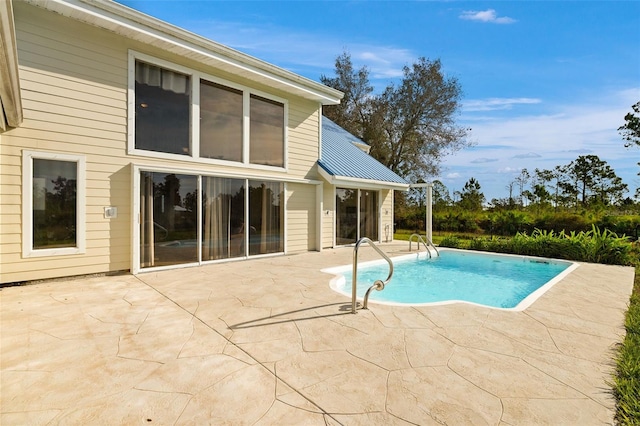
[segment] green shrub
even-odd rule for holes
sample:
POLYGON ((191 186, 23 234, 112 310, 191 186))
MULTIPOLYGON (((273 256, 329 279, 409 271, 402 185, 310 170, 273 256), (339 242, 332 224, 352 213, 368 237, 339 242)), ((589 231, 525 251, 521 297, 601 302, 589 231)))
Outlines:
MULTIPOLYGON (((638 262, 638 254, 627 237, 619 237, 614 233, 606 229, 602 231, 593 225, 592 230, 587 232, 581 231, 577 233, 573 231, 566 235, 563 230, 558 233, 536 229, 530 236, 525 233, 517 233, 513 238, 501 238, 497 237, 485 238, 475 238, 469 241, 469 249, 505 253, 572 260, 598 263, 624 265, 632 265, 638 262)), ((449 236, 440 244, 444 247, 461 247, 461 243, 458 237, 449 236)))
POLYGON ((441 241, 439 245, 442 247, 455 248, 459 248, 461 247, 460 240, 458 237, 450 235, 451 236, 445 236, 441 241))
POLYGON ((474 238, 470 240, 468 249, 472 250, 485 251, 487 246, 485 238, 474 238))

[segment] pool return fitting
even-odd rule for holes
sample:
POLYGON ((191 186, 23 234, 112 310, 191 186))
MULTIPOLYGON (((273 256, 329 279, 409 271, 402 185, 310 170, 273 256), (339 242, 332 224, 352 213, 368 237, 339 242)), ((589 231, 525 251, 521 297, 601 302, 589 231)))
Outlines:
POLYGON ((363 237, 357 241, 354 247, 353 257, 352 282, 352 313, 354 314, 358 312, 356 310, 357 286, 358 251, 361 244, 368 243, 373 248, 386 260, 389 265, 389 272, 388 277, 384 280, 376 280, 373 285, 369 288, 365 294, 363 302, 362 309, 368 309, 368 299, 371 291, 375 289, 379 291, 383 290, 386 284, 388 284, 392 277, 394 268, 391 259, 378 247, 375 244, 372 240, 366 237, 363 237))

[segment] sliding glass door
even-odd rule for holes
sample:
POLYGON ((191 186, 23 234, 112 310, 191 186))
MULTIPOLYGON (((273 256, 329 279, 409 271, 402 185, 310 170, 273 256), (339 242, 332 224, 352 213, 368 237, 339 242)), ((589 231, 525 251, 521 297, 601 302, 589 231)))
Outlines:
POLYGON ((141 182, 140 207, 141 211, 140 232, 140 261, 141 267, 152 267, 197 262, 198 258, 197 239, 197 176, 149 172, 141 172, 141 182))
POLYGON ((367 237, 374 241, 379 241, 378 210, 378 192, 365 190, 336 188, 336 245, 345 245, 354 243, 360 238, 367 237))
POLYGON ((244 225, 245 219, 245 180, 207 177, 203 177, 202 228, 202 261, 240 257, 245 255, 245 229, 244 225))
POLYGON ((359 228, 360 232, 359 237, 367 237, 374 241, 379 241, 378 228, 378 191, 360 190, 360 194, 359 201, 360 205, 359 212, 359 228))
POLYGON ((249 255, 254 255, 283 252, 284 251, 283 224, 283 206, 284 188, 282 183, 275 182, 249 181, 249 255))
POLYGON ((279 182, 261 181, 143 171, 140 175, 140 268, 146 268, 284 252, 284 184, 279 182), (198 206, 202 207, 198 218, 198 206))

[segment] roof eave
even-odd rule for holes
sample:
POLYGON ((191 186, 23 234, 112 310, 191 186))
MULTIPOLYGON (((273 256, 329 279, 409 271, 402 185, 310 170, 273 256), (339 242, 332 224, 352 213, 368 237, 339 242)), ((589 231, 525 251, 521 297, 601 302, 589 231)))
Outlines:
POLYGON ((369 179, 349 177, 347 176, 335 176, 330 173, 319 164, 318 165, 319 174, 328 182, 333 185, 350 188, 381 189, 390 189, 403 191, 407 191, 410 185, 407 183, 404 184, 396 182, 382 181, 369 179))
POLYGON ((19 127, 23 120, 23 113, 20 92, 19 76, 15 30, 12 6, 11 0, 0 2, 0 129, 4 131, 9 127, 19 127))
POLYGON ((156 46, 176 54, 181 55, 244 77, 325 105, 338 104, 343 96, 342 92, 278 67, 155 18, 110 0, 22 0, 28 3, 113 32, 138 41, 156 46))

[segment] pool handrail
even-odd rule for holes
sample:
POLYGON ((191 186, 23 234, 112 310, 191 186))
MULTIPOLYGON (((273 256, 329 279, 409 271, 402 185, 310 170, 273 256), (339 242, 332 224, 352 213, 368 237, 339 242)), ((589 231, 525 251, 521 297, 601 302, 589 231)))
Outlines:
POLYGON ((368 298, 371 291, 374 288, 379 291, 383 289, 387 283, 388 284, 392 277, 393 273, 393 263, 389 257, 370 239, 364 236, 357 241, 354 247, 352 274, 352 312, 353 314, 357 313, 356 309, 357 289, 357 276, 358 256, 358 252, 360 245, 366 242, 373 248, 386 260, 389 265, 389 276, 384 280, 376 280, 372 286, 367 291, 364 298, 362 309, 368 309, 368 298))
POLYGON ((410 236, 409 241, 409 251, 413 250, 412 249, 412 246, 413 238, 417 236, 417 239, 418 247, 420 242, 424 245, 429 255, 429 258, 433 257, 429 248, 429 245, 433 247, 437 255, 439 256, 439 252, 438 250, 431 240, 427 238, 427 242, 420 234, 415 233, 410 236))

